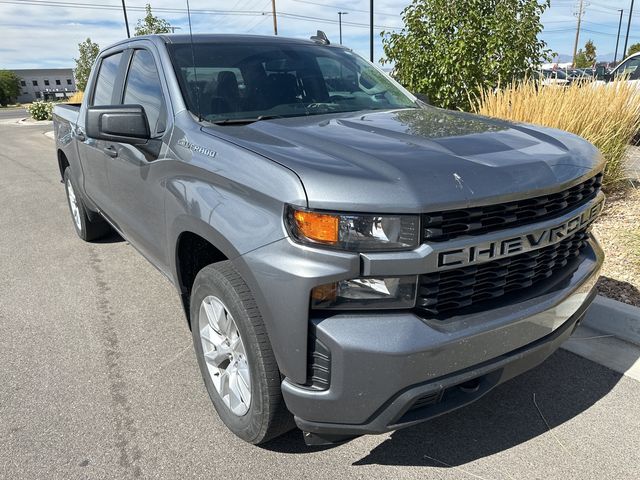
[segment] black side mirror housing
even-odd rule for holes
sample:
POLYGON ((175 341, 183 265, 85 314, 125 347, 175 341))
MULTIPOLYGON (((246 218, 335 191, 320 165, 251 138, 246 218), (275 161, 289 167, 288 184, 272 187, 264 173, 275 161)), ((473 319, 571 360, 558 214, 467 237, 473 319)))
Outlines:
POLYGON ((150 138, 150 130, 148 121, 144 108, 140 105, 110 105, 106 106, 97 106, 89 107, 87 111, 86 132, 87 136, 96 139, 138 145, 145 144, 150 138))
POLYGON ((421 93, 413 93, 414 96, 421 102, 428 105, 430 104, 428 95, 421 93))

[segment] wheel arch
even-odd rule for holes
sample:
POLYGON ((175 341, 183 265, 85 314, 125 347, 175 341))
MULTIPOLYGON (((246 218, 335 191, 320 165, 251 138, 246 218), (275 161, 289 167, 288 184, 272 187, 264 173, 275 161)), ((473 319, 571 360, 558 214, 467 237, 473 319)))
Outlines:
POLYGON ((190 296, 193 283, 198 272, 207 265, 235 258, 238 254, 228 241, 218 232, 209 225, 202 222, 195 222, 191 219, 178 220, 176 230, 174 246, 174 266, 173 271, 175 283, 178 288, 187 320, 190 326, 190 296))
POLYGON ((70 166, 70 165, 69 161, 66 155, 62 149, 58 149, 57 152, 57 157, 60 174, 60 178, 62 179, 63 178, 65 169, 70 166))

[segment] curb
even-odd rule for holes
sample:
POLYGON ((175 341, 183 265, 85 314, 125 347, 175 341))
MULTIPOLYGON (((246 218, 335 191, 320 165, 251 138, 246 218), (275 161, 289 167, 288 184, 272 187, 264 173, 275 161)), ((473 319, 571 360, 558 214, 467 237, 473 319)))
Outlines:
POLYGON ((602 333, 612 335, 627 342, 640 346, 640 308, 598 295, 587 311, 582 324, 592 329, 602 333))

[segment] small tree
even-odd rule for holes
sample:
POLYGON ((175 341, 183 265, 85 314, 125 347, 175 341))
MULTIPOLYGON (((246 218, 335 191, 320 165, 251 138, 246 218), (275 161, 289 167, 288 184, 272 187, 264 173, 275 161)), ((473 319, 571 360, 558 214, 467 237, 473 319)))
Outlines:
POLYGON ((89 37, 85 41, 78 44, 79 52, 79 56, 76 60, 75 58, 76 66, 74 73, 78 90, 84 91, 93 65, 99 53, 100 49, 97 43, 92 42, 89 37))
POLYGON ((20 79, 13 71, 7 70, 0 70, 0 105, 6 106, 7 105, 15 102, 21 91, 20 84, 20 79))
POLYGON ((153 16, 150 4, 146 4, 145 8, 146 14, 144 18, 137 21, 134 34, 136 36, 155 34, 170 33, 171 30, 169 22, 159 17, 153 16))
POLYGON ((584 49, 579 49, 576 55, 575 62, 575 68, 587 68, 592 67, 596 62, 597 55, 596 54, 596 48, 592 41, 593 40, 588 40, 585 45, 584 49))
POLYGON ((630 46, 628 50, 627 55, 628 56, 632 55, 632 54, 640 52, 640 43, 635 43, 630 46))
POLYGON ((547 59, 550 52, 538 37, 543 28, 540 17, 549 5, 549 1, 527 0, 414 0, 402 13, 404 28, 399 32, 383 32, 384 63, 394 63, 396 78, 411 91, 426 94, 435 105, 447 108, 470 109, 470 98, 483 89, 491 88, 533 74, 542 59, 547 59))

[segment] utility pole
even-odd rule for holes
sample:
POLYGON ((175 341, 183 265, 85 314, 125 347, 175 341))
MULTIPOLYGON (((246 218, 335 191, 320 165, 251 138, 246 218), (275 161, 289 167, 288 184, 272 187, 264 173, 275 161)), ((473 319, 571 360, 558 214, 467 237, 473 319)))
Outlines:
POLYGON ((628 23, 623 53, 622 54, 622 59, 626 58, 627 52, 627 48, 629 36, 631 22, 633 14, 634 2, 634 0, 631 0, 628 23))
POLYGON ((615 65, 616 63, 618 50, 620 33, 621 31, 621 26, 623 15, 624 10, 623 9, 619 9, 620 15, 618 31, 616 41, 616 45, 613 63, 615 65))
POLYGON ((348 14, 348 12, 344 12, 340 11, 338 12, 339 18, 339 42, 341 46, 342 44, 342 16, 348 14))
POLYGON ((579 37, 581 25, 581 21, 583 12, 583 0, 580 0, 579 5, 578 13, 577 17, 578 17, 576 34, 574 46, 573 55, 572 67, 575 68, 576 64, 576 58, 578 47, 579 37))
POLYGON ((277 17, 276 6, 275 0, 272 0, 272 13, 273 19, 274 35, 278 35, 277 21, 277 17))
POLYGON ((127 15, 125 3, 125 0, 122 0, 122 4, 124 16, 124 19, 127 33, 127 37, 130 38, 130 32, 129 28, 127 15))
POLYGON ((374 63, 374 6, 374 0, 370 0, 370 61, 374 63))

